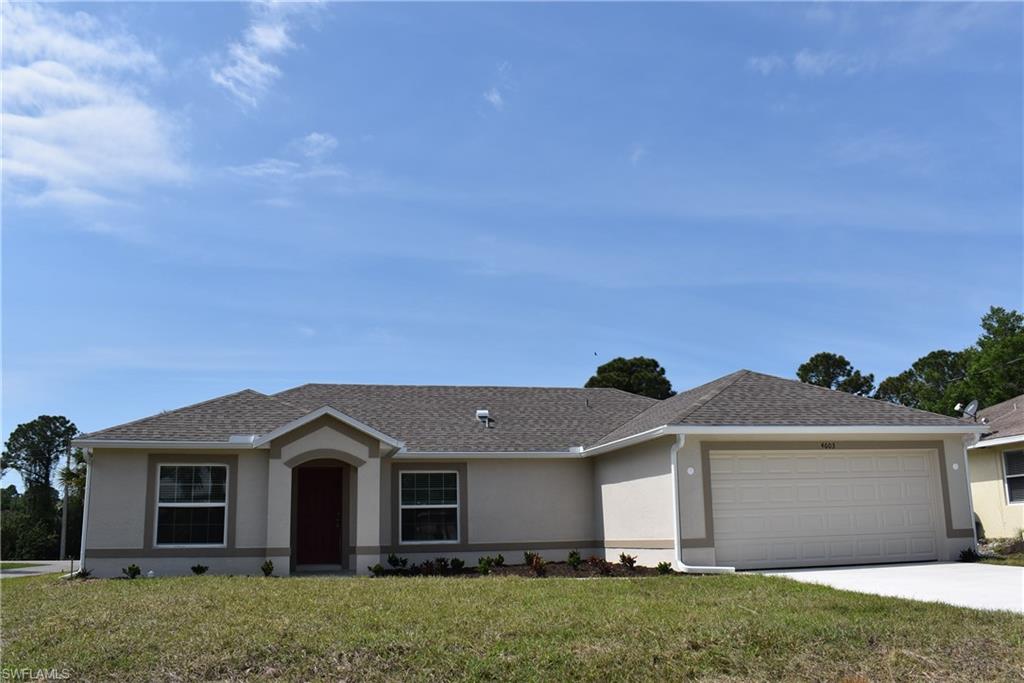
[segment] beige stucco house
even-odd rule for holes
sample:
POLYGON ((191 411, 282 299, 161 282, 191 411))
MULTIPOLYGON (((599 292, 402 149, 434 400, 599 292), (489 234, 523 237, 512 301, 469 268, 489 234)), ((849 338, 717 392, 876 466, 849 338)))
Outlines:
POLYGON ((977 412, 977 417, 985 423, 985 433, 980 440, 969 448, 969 466, 975 518, 979 537, 996 538, 1019 537, 1024 531, 1024 394, 977 412))
POLYGON ((983 428, 973 423, 743 370, 661 401, 608 389, 307 384, 272 395, 247 390, 86 435, 75 442, 89 453, 82 564, 99 576, 114 576, 131 562, 160 575, 188 573, 190 565, 205 564, 215 573, 253 574, 269 558, 277 574, 329 569, 364 571, 394 552, 413 561, 454 555, 474 564, 480 555, 502 553, 513 559, 530 549, 556 561, 573 549, 614 559, 623 551, 638 556, 641 565, 667 561, 683 572, 953 559, 974 542, 964 446, 983 428))

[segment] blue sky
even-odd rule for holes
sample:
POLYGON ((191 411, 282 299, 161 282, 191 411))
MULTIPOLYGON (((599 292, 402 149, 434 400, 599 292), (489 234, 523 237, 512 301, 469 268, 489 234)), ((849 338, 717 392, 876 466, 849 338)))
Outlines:
POLYGON ((744 367, 789 377, 811 353, 832 349, 881 380, 934 348, 961 348, 976 339, 978 319, 990 305, 1022 305, 1022 5, 900 4, 347 4, 109 4, 4 5, 3 350, 3 432, 40 414, 65 414, 86 431, 248 387, 271 393, 304 382, 582 385, 597 364, 617 355, 656 356, 680 389, 744 367))

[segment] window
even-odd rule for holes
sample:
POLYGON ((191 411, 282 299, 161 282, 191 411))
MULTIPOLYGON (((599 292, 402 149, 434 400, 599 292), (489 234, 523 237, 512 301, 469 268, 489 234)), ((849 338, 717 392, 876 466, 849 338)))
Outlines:
POLYGON ((1007 499, 1008 503, 1024 503, 1024 450, 1017 450, 1013 451, 1005 451, 1003 455, 1004 459, 1004 470, 1006 483, 1007 499))
POLYGON ((459 506, 458 491, 458 474, 454 472, 414 471, 416 472, 400 472, 400 539, 402 543, 457 543, 459 538, 458 519, 459 506))
POLYGON ((225 546, 226 533, 227 465, 159 465, 156 531, 156 545, 225 546))

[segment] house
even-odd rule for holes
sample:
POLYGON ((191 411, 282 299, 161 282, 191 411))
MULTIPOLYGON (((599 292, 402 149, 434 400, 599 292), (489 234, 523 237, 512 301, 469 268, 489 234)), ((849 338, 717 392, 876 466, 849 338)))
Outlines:
POLYGON ((556 561, 573 549, 615 560, 624 551, 648 566, 664 560, 685 571, 729 571, 737 569, 948 560, 974 544, 964 447, 983 427, 974 423, 743 370, 660 401, 609 389, 308 384, 270 395, 246 390, 82 436, 74 443, 88 454, 83 565, 99 576, 112 576, 132 562, 159 575, 186 573, 197 562, 218 573, 253 574, 269 558, 278 574, 307 570, 366 570, 394 552, 415 562, 446 555, 474 564, 481 555, 503 553, 511 559, 530 549, 556 561))
POLYGON ((969 448, 969 467, 975 519, 979 537, 996 538, 1019 537, 1024 529, 1024 394, 979 411, 976 416, 985 423, 985 433, 980 440, 969 448))

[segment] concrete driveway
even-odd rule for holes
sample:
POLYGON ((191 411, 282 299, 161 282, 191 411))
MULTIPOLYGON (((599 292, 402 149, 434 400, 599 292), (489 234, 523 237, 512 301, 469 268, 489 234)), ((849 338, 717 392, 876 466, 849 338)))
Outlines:
POLYGON ((787 577, 802 582, 821 584, 844 590, 949 604, 987 610, 1007 610, 1024 613, 1024 567, 1017 567, 976 563, 922 563, 918 564, 884 565, 764 571, 764 574, 787 577))
MULTIPOLYGON (((32 576, 44 574, 56 573, 67 574, 71 565, 70 561, 43 561, 25 560, 24 563, 32 563, 32 566, 13 569, 4 569, 0 570, 0 578, 12 578, 22 576, 32 576)), ((78 567, 77 560, 74 564, 76 571, 78 567)), ((11 561, 20 563, 23 561, 11 561)))

